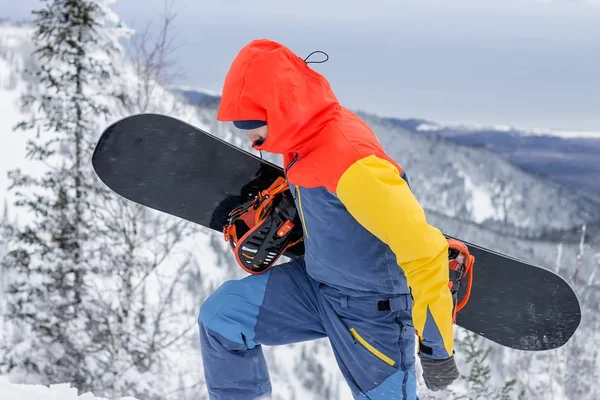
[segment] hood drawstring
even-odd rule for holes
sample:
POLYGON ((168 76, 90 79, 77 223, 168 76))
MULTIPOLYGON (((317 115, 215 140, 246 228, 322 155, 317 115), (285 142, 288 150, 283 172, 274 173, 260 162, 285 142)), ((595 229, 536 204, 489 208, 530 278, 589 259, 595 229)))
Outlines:
POLYGON ((324 63, 329 60, 329 58, 328 54, 323 51, 317 50, 318 51, 314 51, 307 56, 304 60, 306 64, 315 63, 315 64, 320 63, 324 63), (325 60, 315 61, 308 61, 309 59, 313 54, 318 54, 316 53, 320 53, 325 55, 325 60))

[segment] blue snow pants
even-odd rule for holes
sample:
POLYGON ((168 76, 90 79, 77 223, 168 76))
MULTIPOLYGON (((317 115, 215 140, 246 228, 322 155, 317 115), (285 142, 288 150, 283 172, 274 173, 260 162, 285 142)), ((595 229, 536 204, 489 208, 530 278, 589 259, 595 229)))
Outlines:
POLYGON ((327 337, 330 342, 338 365, 355 398, 362 400, 416 400, 415 353, 415 334, 411 316, 411 298, 408 294, 390 298, 373 296, 351 297, 340 295, 338 291, 314 280, 306 272, 302 258, 273 267, 267 273, 224 282, 202 305, 199 318, 200 337, 205 377, 211 400, 250 400, 271 393, 271 383, 261 345, 270 346, 293 343, 327 337))

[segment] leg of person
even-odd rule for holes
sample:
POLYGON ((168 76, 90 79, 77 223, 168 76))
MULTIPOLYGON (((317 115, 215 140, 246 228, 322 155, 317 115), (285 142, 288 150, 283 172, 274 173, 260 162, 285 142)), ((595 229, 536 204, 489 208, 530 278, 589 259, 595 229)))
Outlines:
POLYGON ((240 280, 227 281, 216 290, 202 305, 199 318, 200 337, 205 376, 210 399, 219 400, 252 400, 271 393, 271 383, 261 345, 276 345, 292 343, 321 338, 326 336, 318 314, 318 292, 308 279, 302 258, 274 267, 262 275, 251 275, 240 280))
POLYGON ((356 400, 417 400, 416 389, 415 354, 415 333, 410 312, 412 302, 409 294, 396 296, 391 299, 370 296, 361 298, 344 296, 329 288, 322 285, 320 290, 323 294, 321 306, 322 319, 332 345, 340 369, 351 389, 356 400))

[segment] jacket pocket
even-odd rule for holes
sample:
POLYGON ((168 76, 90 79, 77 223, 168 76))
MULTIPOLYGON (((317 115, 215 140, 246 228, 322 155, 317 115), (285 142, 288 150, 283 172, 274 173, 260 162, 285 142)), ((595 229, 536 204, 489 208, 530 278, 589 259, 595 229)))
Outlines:
POLYGON ((370 352, 388 365, 393 366, 396 364, 394 360, 383 353, 374 347, 363 338, 354 328, 350 328, 350 331, 353 337, 363 346, 370 352))

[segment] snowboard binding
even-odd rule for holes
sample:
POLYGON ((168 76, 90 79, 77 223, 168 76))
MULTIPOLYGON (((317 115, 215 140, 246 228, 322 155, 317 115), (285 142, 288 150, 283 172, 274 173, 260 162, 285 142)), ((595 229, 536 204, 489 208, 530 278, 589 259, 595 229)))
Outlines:
POLYGON ((230 212, 227 222, 223 228, 224 238, 228 242, 240 267, 250 274, 262 274, 272 267, 277 260, 285 251, 303 240, 303 235, 298 214, 289 190, 289 185, 284 178, 278 177, 268 189, 261 191, 253 199, 230 212))
POLYGON ((472 285, 473 267, 475 259, 470 253, 466 245, 460 241, 453 239, 447 239, 449 247, 448 255, 449 261, 450 276, 448 285, 452 295, 453 301, 453 323, 456 323, 457 313, 465 306, 469 299, 472 285), (458 298, 462 284, 466 284, 464 297, 459 302, 458 298), (466 279, 466 282, 462 281, 466 279))

